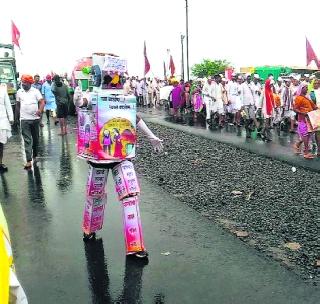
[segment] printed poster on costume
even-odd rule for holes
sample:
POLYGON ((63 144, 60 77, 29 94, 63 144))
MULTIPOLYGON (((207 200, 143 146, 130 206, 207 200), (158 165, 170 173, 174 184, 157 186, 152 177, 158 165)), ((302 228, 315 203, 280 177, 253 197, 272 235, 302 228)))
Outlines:
POLYGON ((77 154, 82 157, 90 159, 94 157, 93 151, 90 146, 90 142, 92 141, 96 141, 97 135, 97 133, 96 128, 97 130, 96 121, 96 116, 95 112, 82 109, 81 108, 78 112, 78 123, 77 146, 77 154))
POLYGON ((97 113, 97 141, 94 147, 94 155, 97 160, 117 160, 130 159, 135 157, 136 141, 137 136, 136 133, 136 100, 135 96, 114 95, 98 96, 97 113))

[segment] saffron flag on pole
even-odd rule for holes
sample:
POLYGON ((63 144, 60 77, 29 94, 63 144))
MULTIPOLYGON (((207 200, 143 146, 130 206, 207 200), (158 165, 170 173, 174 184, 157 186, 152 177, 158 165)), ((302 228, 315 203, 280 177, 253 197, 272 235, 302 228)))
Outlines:
POLYGON ((307 66, 314 60, 316 64, 318 69, 320 69, 320 64, 318 59, 310 43, 306 36, 306 64, 307 66))
POLYGON ((12 22, 12 44, 16 45, 20 49, 21 49, 20 46, 19 42, 20 36, 20 32, 19 30, 13 21, 12 22))
POLYGON ((170 59, 169 68, 171 72, 171 76, 174 76, 175 70, 175 66, 173 60, 172 55, 170 55, 170 59))
POLYGON ((146 43, 144 40, 144 62, 145 60, 144 75, 146 75, 150 70, 150 65, 149 61, 147 57, 146 47, 146 43))

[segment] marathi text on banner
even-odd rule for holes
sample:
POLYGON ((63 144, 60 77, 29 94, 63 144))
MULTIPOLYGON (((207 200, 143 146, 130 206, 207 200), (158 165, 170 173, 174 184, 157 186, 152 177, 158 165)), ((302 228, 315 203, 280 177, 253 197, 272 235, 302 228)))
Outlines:
POLYGON ((106 55, 105 58, 105 60, 103 68, 104 71, 116 71, 119 73, 123 73, 127 72, 127 60, 116 57, 114 57, 106 55))

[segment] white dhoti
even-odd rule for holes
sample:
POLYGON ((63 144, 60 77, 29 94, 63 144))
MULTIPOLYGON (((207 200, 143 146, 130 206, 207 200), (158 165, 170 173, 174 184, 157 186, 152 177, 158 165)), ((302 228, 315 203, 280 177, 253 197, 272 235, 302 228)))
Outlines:
POLYGON ((234 113, 235 113, 241 110, 242 105, 241 101, 240 96, 236 95, 231 95, 230 98, 230 103, 231 101, 230 108, 233 114, 234 113))
POLYGON ((206 108, 206 119, 210 119, 211 115, 211 113, 213 110, 213 102, 211 98, 209 97, 204 97, 204 101, 206 108))
POLYGON ((223 101, 221 100, 217 100, 213 102, 212 109, 213 113, 224 114, 224 108, 223 101))

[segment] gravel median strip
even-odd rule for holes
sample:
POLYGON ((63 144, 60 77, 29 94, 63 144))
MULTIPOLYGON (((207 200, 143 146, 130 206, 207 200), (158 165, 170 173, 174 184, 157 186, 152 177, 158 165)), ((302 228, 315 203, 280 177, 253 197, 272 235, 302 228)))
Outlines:
POLYGON ((292 171, 292 166, 277 160, 272 160, 231 146, 188 134, 177 130, 148 122, 154 133, 164 140, 165 148, 163 154, 157 155, 150 152, 150 146, 140 144, 147 141, 142 135, 138 139, 139 151, 136 163, 138 173, 158 184, 181 201, 186 203, 206 217, 223 227, 245 242, 280 262, 304 278, 316 284, 320 282, 320 270, 319 266, 320 252, 320 174, 300 168, 292 171))

